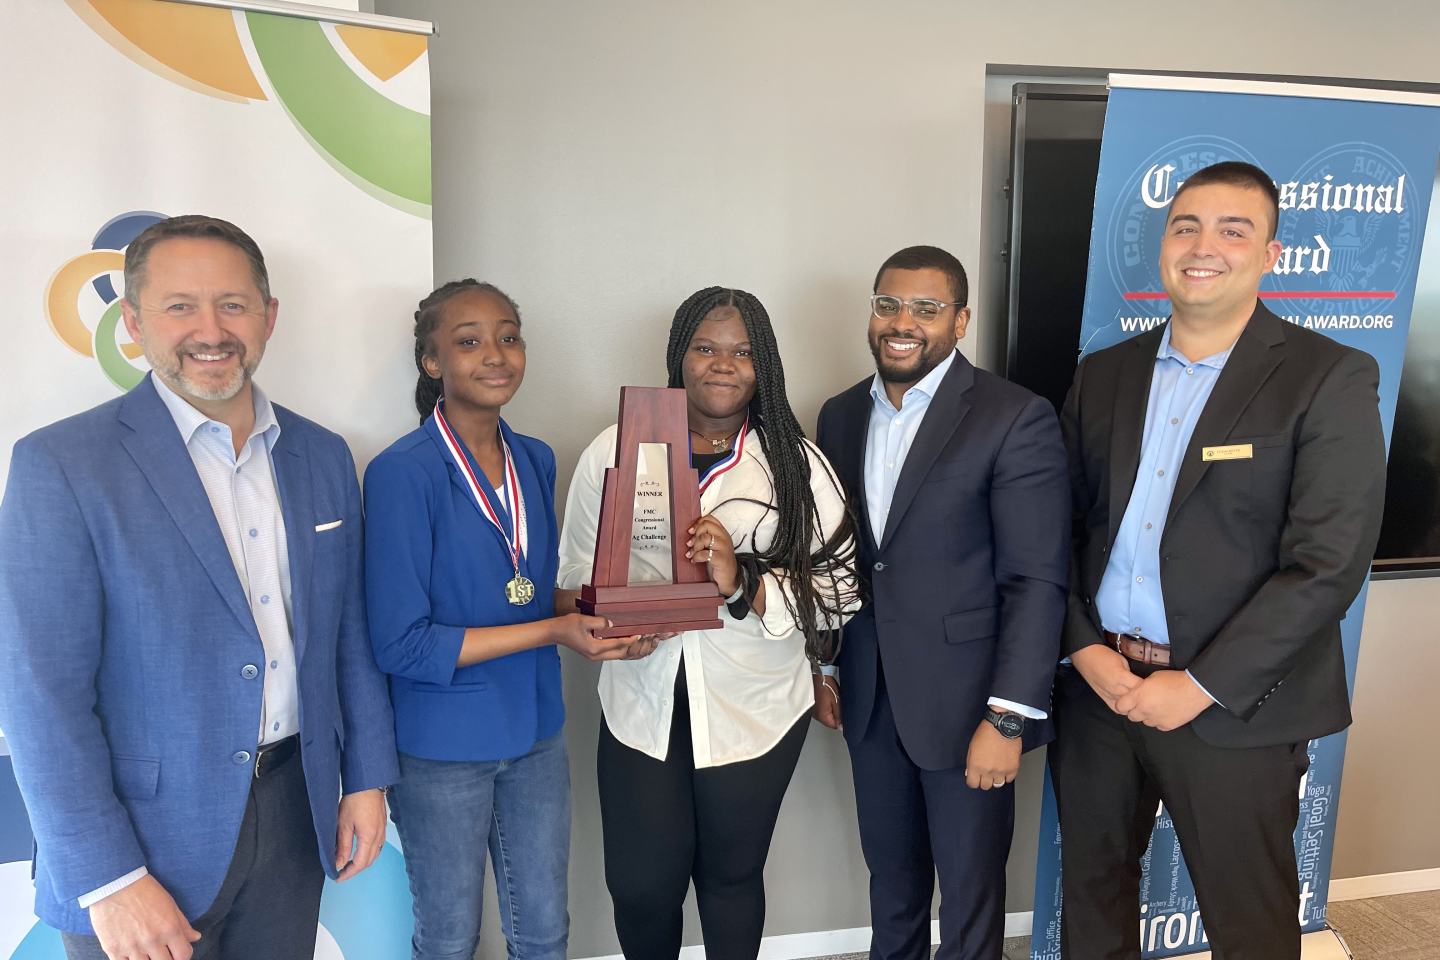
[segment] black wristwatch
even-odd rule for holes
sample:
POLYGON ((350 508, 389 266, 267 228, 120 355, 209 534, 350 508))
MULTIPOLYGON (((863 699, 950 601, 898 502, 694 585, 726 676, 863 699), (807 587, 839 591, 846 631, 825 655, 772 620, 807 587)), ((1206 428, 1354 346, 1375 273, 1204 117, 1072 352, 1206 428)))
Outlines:
POLYGON ((984 716, 985 721, 991 724, 1005 739, 1015 739, 1021 737, 1025 731, 1027 723, 1027 718, 1014 712, 999 712, 987 706, 984 716))

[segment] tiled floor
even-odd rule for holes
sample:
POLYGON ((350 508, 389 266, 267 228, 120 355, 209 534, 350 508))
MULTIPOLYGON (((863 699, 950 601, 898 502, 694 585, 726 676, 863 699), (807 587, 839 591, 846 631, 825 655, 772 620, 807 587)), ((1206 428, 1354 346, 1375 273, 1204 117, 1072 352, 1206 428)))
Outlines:
MULTIPOLYGON (((1332 926, 1339 931, 1353 953, 1355 960, 1440 960, 1440 890, 1362 900, 1331 903, 1328 917, 1332 926)), ((1028 937, 1008 939, 1005 943, 1004 960, 1030 960, 1028 937)), ((821 960, 866 960, 866 954, 850 954, 821 960)))

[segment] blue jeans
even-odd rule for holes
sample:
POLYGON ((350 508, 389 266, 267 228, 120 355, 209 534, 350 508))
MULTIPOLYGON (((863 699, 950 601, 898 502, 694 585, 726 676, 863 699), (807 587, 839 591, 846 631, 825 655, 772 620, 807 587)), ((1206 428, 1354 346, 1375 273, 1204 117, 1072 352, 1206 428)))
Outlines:
POLYGON ((391 814, 401 840, 414 904, 415 930, 412 945, 414 960, 472 960, 479 939, 486 854, 493 858, 502 926, 511 960, 564 960, 568 938, 567 875, 571 815, 568 761, 562 733, 537 743, 525 756, 501 761, 436 761, 400 753, 401 780, 390 791, 391 814))

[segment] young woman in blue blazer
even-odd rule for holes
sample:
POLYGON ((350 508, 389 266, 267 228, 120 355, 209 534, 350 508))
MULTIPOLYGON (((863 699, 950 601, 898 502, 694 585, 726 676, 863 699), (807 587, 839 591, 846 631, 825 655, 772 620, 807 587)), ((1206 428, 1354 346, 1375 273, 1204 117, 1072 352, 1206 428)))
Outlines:
POLYGON ((563 959, 569 933, 566 900, 570 813, 568 762, 561 732, 564 716, 557 644, 597 660, 626 656, 630 640, 596 638, 607 621, 578 614, 551 616, 557 565, 557 526, 554 505, 555 457, 545 442, 515 433, 499 414, 521 384, 527 360, 518 309, 510 298, 491 284, 465 280, 444 284, 419 304, 415 317, 416 404, 423 422, 380 454, 365 471, 367 597, 371 639, 377 663, 389 676, 402 778, 390 793, 391 812, 402 843, 414 899, 414 959, 472 958, 478 940, 486 854, 494 865, 502 921, 511 956, 563 959))

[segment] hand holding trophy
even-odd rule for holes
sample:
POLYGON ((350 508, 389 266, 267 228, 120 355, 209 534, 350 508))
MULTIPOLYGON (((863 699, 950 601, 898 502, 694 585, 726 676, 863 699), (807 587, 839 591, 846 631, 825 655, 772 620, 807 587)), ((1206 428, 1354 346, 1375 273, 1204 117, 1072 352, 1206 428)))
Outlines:
MULTIPOLYGON (((591 582, 582 586, 577 605, 582 612, 608 618, 613 626, 599 635, 611 637, 722 628, 717 612, 723 596, 690 544, 682 553, 680 531, 688 531, 705 521, 720 530, 732 564, 735 556, 727 534, 713 518, 700 519, 698 473, 689 463, 689 439, 685 391, 671 388, 622 387, 615 467, 606 468, 591 582), (671 555, 671 583, 630 584, 629 575, 640 445, 646 443, 666 444, 669 482, 669 542, 671 555)), ((713 534, 711 526, 697 527, 713 534)))

